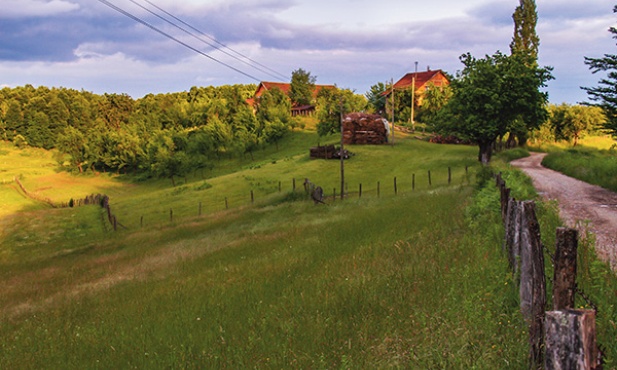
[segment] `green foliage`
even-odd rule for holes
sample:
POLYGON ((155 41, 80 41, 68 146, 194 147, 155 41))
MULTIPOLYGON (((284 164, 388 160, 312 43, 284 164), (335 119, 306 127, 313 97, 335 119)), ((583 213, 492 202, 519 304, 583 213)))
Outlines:
POLYGON ((536 33, 537 17, 536 5, 534 0, 520 0, 520 5, 516 8, 512 17, 514 22, 514 35, 510 47, 512 54, 518 53, 522 53, 531 57, 533 61, 537 60, 539 44, 539 38, 536 33))
MULTIPOLYGON (((605 54, 604 57, 596 58, 585 57, 585 62, 593 73, 597 73, 601 72, 606 73, 605 77, 600 79, 598 87, 587 88, 583 88, 587 93, 589 98, 596 103, 594 104, 602 109, 606 118, 604 127, 608 132, 617 137, 617 55, 613 54, 605 54)), ((609 30, 613 38, 617 37, 617 28, 611 26, 609 30)), ((617 4, 613 9, 613 13, 617 13, 617 4)))
POLYGON ((530 63, 527 56, 520 54, 508 56, 498 53, 478 60, 469 54, 461 55, 461 62, 466 66, 459 78, 452 81, 454 95, 439 115, 436 128, 442 133, 451 133, 471 140, 479 146, 478 159, 483 163, 489 163, 492 152, 492 145, 498 137, 502 137, 524 122, 528 130, 538 127, 548 116, 546 106, 548 95, 540 90, 551 77, 550 68, 540 68, 530 63))
POLYGON ((316 77, 311 75, 309 71, 305 71, 301 68, 300 68, 292 72, 289 96, 293 105, 312 105, 314 99, 313 94, 315 87, 316 77))
POLYGON ((386 83, 380 82, 370 87, 369 91, 364 94, 367 100, 369 110, 376 114, 386 115, 386 97, 383 93, 387 91, 389 85, 386 83))
POLYGON ((602 111, 599 107, 593 107, 578 105, 571 106, 565 103, 558 106, 554 105, 549 106, 550 116, 550 123, 554 131, 555 138, 558 140, 564 140, 571 141, 575 147, 581 138, 587 133, 592 131, 603 124, 605 120, 602 111))
POLYGON ((323 89, 318 93, 317 116, 319 121, 317 125, 317 131, 320 136, 326 136, 341 131, 341 116, 347 113, 363 111, 366 107, 367 101, 363 96, 354 94, 352 90, 346 89, 333 88, 331 89, 323 89))
POLYGON ((617 158, 613 150, 601 150, 585 147, 578 147, 565 150, 553 150, 545 157, 542 163, 545 166, 586 182, 598 185, 610 190, 617 191, 617 158))

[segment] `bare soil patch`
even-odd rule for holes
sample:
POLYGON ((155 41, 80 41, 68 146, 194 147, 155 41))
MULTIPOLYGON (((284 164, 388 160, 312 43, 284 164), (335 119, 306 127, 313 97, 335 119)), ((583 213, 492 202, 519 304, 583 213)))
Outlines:
POLYGON ((519 168, 532 178, 534 186, 545 199, 557 201, 559 205, 560 215, 568 227, 577 228, 581 234, 588 230, 596 236, 596 252, 601 259, 610 263, 613 269, 617 269, 617 193, 584 182, 567 176, 542 166, 541 163, 546 153, 532 153, 529 157, 519 159, 511 162, 512 165, 519 168))

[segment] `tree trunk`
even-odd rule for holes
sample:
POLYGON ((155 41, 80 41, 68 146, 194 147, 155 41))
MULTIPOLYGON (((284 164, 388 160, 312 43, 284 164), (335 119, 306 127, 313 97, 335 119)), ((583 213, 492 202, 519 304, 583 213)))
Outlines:
POLYGON ((485 141, 481 142, 478 142, 479 150, 478 159, 483 165, 487 165, 490 161, 492 153, 492 147, 493 141, 485 141))

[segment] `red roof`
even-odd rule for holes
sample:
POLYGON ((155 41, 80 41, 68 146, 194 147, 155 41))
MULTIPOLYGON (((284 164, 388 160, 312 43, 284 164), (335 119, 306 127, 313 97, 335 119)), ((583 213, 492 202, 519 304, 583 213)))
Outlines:
MULTIPOLYGON (((274 82, 262 81, 259 85, 254 95, 254 98, 259 97, 265 91, 270 90, 274 88, 278 88, 287 95, 291 89, 291 84, 289 83, 274 82)), ((315 89, 313 93, 314 97, 316 97, 319 91, 324 88, 335 88, 335 85, 315 85, 315 89)))
POLYGON ((429 71, 420 72, 408 73, 404 76, 398 81, 394 85, 394 89, 403 89, 412 87, 413 79, 415 76, 415 88, 420 89, 429 82, 434 82, 437 86, 441 85, 442 80, 449 84, 449 82, 446 76, 442 70, 427 70, 429 71))

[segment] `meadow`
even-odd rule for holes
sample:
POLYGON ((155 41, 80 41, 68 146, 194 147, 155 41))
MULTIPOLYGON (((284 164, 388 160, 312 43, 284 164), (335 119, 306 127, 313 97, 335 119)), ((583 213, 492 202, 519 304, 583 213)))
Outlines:
MULTIPOLYGON (((428 144, 411 136, 399 136, 394 146, 350 147, 356 155, 345 166, 349 194, 345 201, 326 199, 327 205, 314 205, 304 194, 301 184, 305 177, 329 191, 340 186, 339 161, 309 160, 308 147, 320 140, 312 130, 302 130, 285 139, 279 147, 256 152, 254 158, 222 159, 213 170, 191 175, 174 188, 169 180, 147 180, 109 174, 73 176, 56 171, 50 152, 18 151, 2 143, 0 161, 6 165, 0 195, 7 204, 1 216, 0 255, 0 311, 3 317, 0 323, 0 368, 40 369, 45 368, 313 368, 318 369, 415 368, 506 369, 527 367, 527 331, 518 309, 517 292, 501 249, 503 235, 495 189, 476 192, 476 147, 428 144), (53 209, 23 197, 10 179, 20 175, 25 188, 60 202, 98 192, 110 195, 114 212, 127 229, 109 232, 98 206, 53 209), (452 183, 447 183, 447 167, 452 169, 452 183), (428 185, 427 170, 433 171, 432 185, 428 185), (394 195, 393 178, 398 179, 398 194, 394 195), (256 195, 254 205, 250 200, 250 190, 256 195), (296 179, 297 191, 292 191, 292 179, 296 179)), ((540 217, 547 245, 558 220, 552 207, 544 207, 540 217)), ((529 183, 514 191, 528 192, 529 183)))

